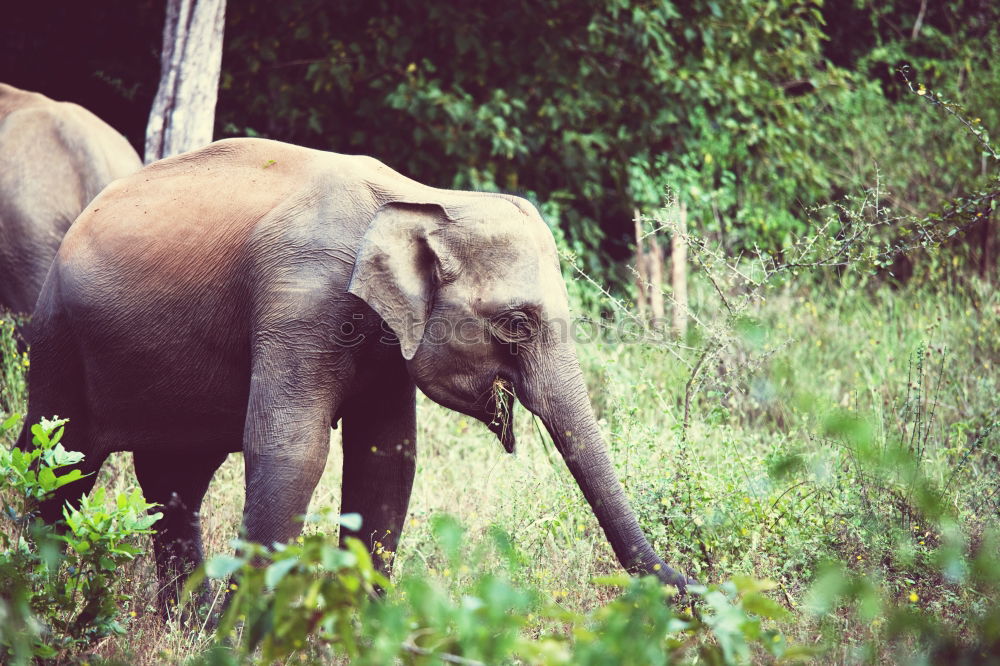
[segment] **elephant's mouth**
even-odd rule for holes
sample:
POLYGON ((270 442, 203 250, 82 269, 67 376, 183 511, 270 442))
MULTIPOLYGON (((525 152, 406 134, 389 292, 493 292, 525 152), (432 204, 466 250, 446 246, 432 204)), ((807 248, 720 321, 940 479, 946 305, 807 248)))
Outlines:
POLYGON ((498 438, 508 453, 514 453, 516 444, 513 429, 513 409, 516 398, 513 385, 510 381, 499 376, 494 379, 492 384, 487 408, 490 416, 487 426, 498 438))

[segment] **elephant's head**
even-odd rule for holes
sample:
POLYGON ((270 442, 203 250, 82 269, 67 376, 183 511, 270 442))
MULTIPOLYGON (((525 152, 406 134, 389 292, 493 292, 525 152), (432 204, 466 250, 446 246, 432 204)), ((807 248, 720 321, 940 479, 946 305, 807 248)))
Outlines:
POLYGON ((688 580, 665 564, 652 550, 628 505, 594 417, 571 337, 568 299, 552 234, 532 205, 515 197, 467 194, 439 203, 389 203, 376 212, 359 251, 349 291, 367 302, 395 333, 416 385, 434 401, 485 422, 510 452, 514 446, 510 417, 514 396, 543 422, 591 506, 622 565, 634 573, 653 574, 683 590, 688 580))

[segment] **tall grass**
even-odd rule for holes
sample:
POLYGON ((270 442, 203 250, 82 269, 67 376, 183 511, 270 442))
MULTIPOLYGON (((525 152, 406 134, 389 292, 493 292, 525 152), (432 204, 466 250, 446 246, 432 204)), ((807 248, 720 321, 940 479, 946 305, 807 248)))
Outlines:
MULTIPOLYGON (((740 363, 739 348, 719 357, 695 403, 686 442, 680 437, 687 367, 661 345, 647 342, 582 344, 578 347, 595 407, 620 475, 647 534, 667 561, 711 584, 743 575, 778 582, 773 598, 792 613, 783 630, 791 640, 811 644, 825 636, 833 646, 822 660, 892 659, 900 644, 885 642, 885 623, 834 604, 818 611, 812 596, 833 562, 840 562, 842 580, 856 575, 878 586, 884 602, 931 615, 960 640, 975 641, 975 610, 983 607, 982 590, 970 583, 968 568, 1000 516, 1000 444, 994 429, 1000 407, 1000 300, 991 286, 969 279, 907 290, 846 275, 840 284, 791 282, 767 297, 752 314, 762 327, 751 344, 781 343, 781 348, 752 373, 730 374, 725 366, 740 363)), ((487 539, 494 526, 510 534, 529 564, 516 574, 555 604, 580 613, 608 603, 616 591, 590 583, 594 577, 619 571, 616 560, 577 487, 535 421, 520 407, 513 411, 519 451, 512 457, 482 425, 421 398, 418 405, 419 451, 413 498, 397 561, 397 575, 416 571, 457 592, 478 572, 452 565, 433 535, 432 517, 447 512, 464 525, 471 543, 487 539)), ((175 626, 162 627, 152 614, 154 574, 148 566, 138 582, 148 590, 130 633, 100 646, 99 653, 138 663, 178 661, 202 651, 206 644, 175 626)), ((215 477, 202 512, 207 552, 228 553, 242 515, 243 474, 241 457, 233 455, 215 477)), ((312 507, 337 507, 339 501, 340 449, 336 440, 312 507)), ((23 411, 22 358, 4 354, 5 411, 23 411)), ((100 481, 115 491, 135 484, 128 456, 121 455, 105 464, 100 481)), ((554 621, 536 618, 527 633, 559 630, 554 621)), ((692 300, 712 286, 694 282, 692 300)), ((920 638, 907 638, 903 645, 917 651, 920 638)), ((0 343, 10 345, 7 325, 0 343)))

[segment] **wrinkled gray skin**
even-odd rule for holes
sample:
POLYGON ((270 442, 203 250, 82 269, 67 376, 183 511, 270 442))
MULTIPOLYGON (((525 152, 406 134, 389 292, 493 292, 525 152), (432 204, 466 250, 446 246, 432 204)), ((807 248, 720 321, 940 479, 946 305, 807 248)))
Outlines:
POLYGON ((142 166, 141 160, 125 138, 90 112, 75 104, 54 101, 43 95, 25 91, 0 83, 0 306, 18 314, 30 314, 56 251, 65 232, 89 201, 114 179, 134 172, 142 166))
MULTIPOLYGON (((415 388, 441 404, 485 422, 512 451, 508 401, 491 398, 498 377, 514 387, 518 399, 544 422, 625 569, 683 587, 687 581, 654 554, 627 503, 595 421, 572 343, 562 331, 570 319, 553 237, 532 205, 516 197, 433 189, 406 178, 373 159, 322 152, 264 140, 237 138, 159 162, 110 185, 75 222, 64 240, 38 302, 29 376, 29 423, 54 414, 70 418, 65 444, 86 454, 85 472, 94 472, 110 451, 133 450, 137 476, 147 498, 166 507, 154 545, 160 573, 166 583, 175 564, 187 569, 201 558, 198 511, 212 475, 230 452, 243 451, 246 468, 245 526, 249 539, 266 544, 293 539, 327 460, 331 426, 342 420, 344 456, 342 511, 361 513, 364 523, 357 537, 394 551, 404 522, 416 465, 415 388)), ((51 518, 61 503, 93 481, 70 484, 45 510, 51 518)))

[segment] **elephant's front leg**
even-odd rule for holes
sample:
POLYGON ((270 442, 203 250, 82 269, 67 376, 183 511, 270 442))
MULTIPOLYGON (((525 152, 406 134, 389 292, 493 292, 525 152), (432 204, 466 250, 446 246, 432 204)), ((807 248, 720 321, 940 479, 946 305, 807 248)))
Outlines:
POLYGON ((389 573, 405 519, 414 478, 416 458, 415 388, 408 378, 398 384, 368 396, 355 398, 343 406, 343 441, 344 457, 341 513, 360 513, 362 520, 361 528, 356 531, 341 529, 341 542, 346 537, 357 537, 370 547, 376 566, 389 573))
POLYGON ((326 464, 330 438, 330 397, 327 392, 310 387, 276 392, 274 387, 291 385, 256 378, 252 383, 244 440, 244 451, 246 470, 246 501, 244 509, 244 525, 248 540, 269 546, 291 540, 302 531, 301 517, 307 512, 310 500, 326 464))

